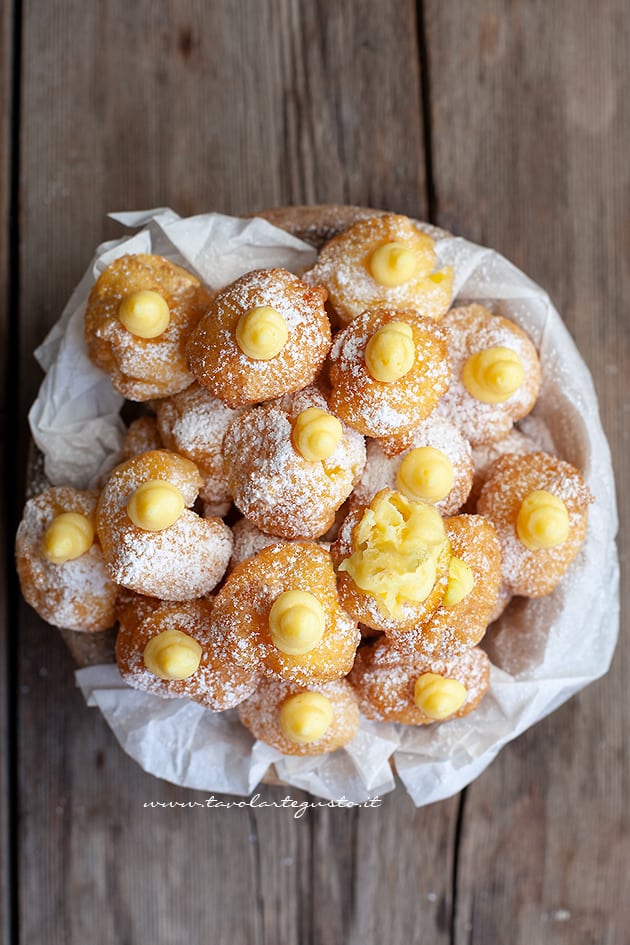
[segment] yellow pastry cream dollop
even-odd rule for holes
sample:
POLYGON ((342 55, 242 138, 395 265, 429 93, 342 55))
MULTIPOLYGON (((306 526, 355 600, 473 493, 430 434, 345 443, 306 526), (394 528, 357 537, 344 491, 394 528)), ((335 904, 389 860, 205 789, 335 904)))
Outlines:
POLYGON ((412 329, 408 322, 398 321, 393 321, 386 324, 373 334, 366 346, 365 355, 366 368, 373 379, 383 383, 393 383, 408 373, 414 365, 416 355, 412 329))
POLYGON ((198 669, 201 661, 202 651, 201 645, 189 635, 177 629, 171 629, 158 634, 149 641, 144 649, 143 656, 144 663, 148 670, 158 677, 165 680, 181 680, 192 676, 198 669))
POLYGON ((518 514, 516 525, 519 540, 530 550, 548 549, 561 544, 567 539, 569 532, 569 516, 567 508, 562 499, 544 490, 535 490, 526 497, 521 504, 518 514))
POLYGON ((377 494, 365 511, 355 530, 353 544, 356 550, 339 564, 339 571, 347 572, 359 588, 373 595, 387 614, 395 619, 401 616, 405 604, 421 604, 429 595, 436 581, 438 561, 449 545, 441 515, 432 506, 408 499, 399 492, 385 491, 377 494))
POLYGON ((453 488, 454 480, 454 469, 449 459, 441 450, 428 446, 412 449, 402 461, 397 472, 397 485, 399 490, 410 499, 437 502, 446 497, 453 488))
POLYGON ((463 684, 457 680, 444 677, 435 673, 425 673, 417 678, 414 688, 414 702, 421 711, 430 718, 436 721, 443 720, 459 710, 465 703, 467 696, 467 691, 463 684))
POLYGON ((139 338, 148 339, 156 338, 164 333, 170 322, 170 312, 167 302, 159 293, 148 290, 141 290, 132 293, 123 298, 119 306, 118 317, 125 328, 139 338))
POLYGON ((282 704, 279 715, 279 725, 283 734, 289 741, 299 744, 308 744, 319 740, 326 734, 333 720, 333 710, 331 701, 321 693, 306 691, 289 697, 282 704))
POLYGON ((127 512, 134 525, 146 531, 161 531, 173 525, 181 515, 185 507, 184 497, 178 488, 165 480, 152 480, 142 484, 132 494, 127 504, 127 512))
POLYGON ((292 431, 292 443, 300 455, 309 462, 315 462, 327 459, 334 453, 342 438, 342 426, 338 418, 320 408, 312 407, 301 412, 295 420, 292 431))
POLYGON ((372 276, 380 285, 390 288, 402 285, 417 277, 420 273, 420 261, 414 249, 399 241, 394 241, 383 244, 372 253, 369 264, 369 268, 372 276))
POLYGON ((274 603, 269 614, 269 629, 274 645, 284 653, 291 655, 302 655, 311 651, 319 644, 324 633, 326 620, 324 610, 317 598, 311 593, 298 590, 289 590, 281 594, 274 603))
POLYGON ((261 306, 250 309, 242 315, 236 326, 235 335, 238 346, 245 355, 254 360, 270 360, 277 356, 287 343, 288 337, 288 328, 285 320, 279 312, 268 306, 261 306))
POLYGON ((510 348, 499 346, 486 349, 473 354, 465 363, 462 374, 462 382, 470 394, 479 401, 490 404, 504 403, 522 386, 524 378, 524 369, 518 354, 510 348))
POLYGON ((75 559, 87 552, 94 542, 95 531, 94 526, 90 519, 79 513, 65 512, 56 516, 49 525, 42 539, 42 553, 47 560, 54 564, 62 564, 75 559))
POLYGON ((446 607, 452 607, 460 602, 472 591, 474 584, 474 576, 470 567, 460 558, 452 556, 449 562, 448 579, 447 589, 442 604, 446 607))

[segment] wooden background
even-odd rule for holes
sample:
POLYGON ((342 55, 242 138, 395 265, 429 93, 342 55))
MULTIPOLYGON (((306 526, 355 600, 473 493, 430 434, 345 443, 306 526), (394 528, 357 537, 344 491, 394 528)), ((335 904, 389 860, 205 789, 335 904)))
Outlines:
MULTIPOLYGON (((41 377, 30 354, 58 314, 98 241, 117 232, 105 212, 169 204, 183 214, 212 209, 238 214, 287 203, 354 202, 416 214, 500 250, 549 290, 593 371, 621 485, 629 481, 630 259, 630 20, 625 0, 302 0, 131 0, 5 0, 0 15, 0 271, 3 289, 0 349, 7 379, 8 409, 2 413, 9 546, 22 499, 27 409, 41 377)), ((477 782, 455 799, 416 811, 402 789, 386 797, 380 810, 310 812, 297 822, 286 811, 145 810, 142 801, 199 797, 144 775, 120 750, 97 713, 86 708, 73 683, 73 664, 60 638, 23 605, 11 577, 2 620, 0 732, 0 938, 5 943, 252 943, 316 945, 503 945, 620 945, 630 933, 629 859, 628 646, 622 638, 611 673, 507 748, 477 782)), ((627 555, 629 500, 621 489, 622 556, 627 555)), ((284 789, 266 788, 265 798, 282 798, 284 789)))

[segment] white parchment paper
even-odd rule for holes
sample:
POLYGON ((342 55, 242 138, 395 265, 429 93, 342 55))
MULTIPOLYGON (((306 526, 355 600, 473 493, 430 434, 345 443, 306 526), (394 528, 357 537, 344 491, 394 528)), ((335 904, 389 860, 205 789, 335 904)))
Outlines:
MULTIPOLYGON (((86 667, 75 675, 89 705, 98 705, 123 748, 149 773, 198 790, 250 794, 272 763, 282 781, 323 798, 359 802, 394 789, 391 760, 411 797, 418 806, 451 796, 477 777, 495 757, 501 747, 607 671, 615 647, 619 619, 618 565, 615 541, 617 522, 613 474, 590 374, 547 294, 499 254, 456 237, 441 238, 435 247, 441 262, 454 265, 456 298, 481 301, 520 324, 540 351, 543 373, 541 397, 531 418, 522 425, 546 448, 551 439, 559 455, 580 467, 594 496, 585 547, 555 593, 539 600, 515 600, 488 633, 485 645, 493 663, 490 690, 474 714, 442 725, 415 728, 363 720, 356 738, 344 750, 310 758, 289 758, 253 739, 239 723, 235 712, 213 713, 188 700, 166 700, 128 688, 114 665, 86 667)), ((96 277, 113 259, 130 252, 156 252, 192 270, 215 289, 254 268, 281 266, 299 273, 312 264, 315 254, 311 247, 261 219, 240 220, 212 213, 183 219, 167 208, 143 212, 115 214, 114 218, 141 231, 101 246, 61 317, 35 355, 47 374, 29 416, 33 437, 44 454, 46 474, 54 484, 92 485, 116 460, 124 429, 118 413, 122 402, 105 375, 88 362, 82 326, 86 298, 96 277)))

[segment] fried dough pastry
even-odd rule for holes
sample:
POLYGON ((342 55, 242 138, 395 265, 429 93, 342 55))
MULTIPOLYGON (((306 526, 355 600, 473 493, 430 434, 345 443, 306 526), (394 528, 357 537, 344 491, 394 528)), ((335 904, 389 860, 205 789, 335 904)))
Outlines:
POLYGON ((448 351, 451 364, 450 388, 439 403, 439 413, 455 423, 474 447, 499 440, 509 433, 514 422, 529 414, 539 394, 541 375, 539 360, 535 347, 524 331, 512 321, 492 313, 482 305, 473 304, 450 310, 441 323, 448 336, 448 351))
POLYGON ((252 695, 238 707, 238 714, 241 721, 256 738, 277 749, 284 754, 302 756, 315 755, 333 751, 349 743, 355 736, 359 723, 359 713, 356 697, 352 689, 345 680, 341 679, 322 684, 315 684, 305 688, 285 681, 265 679, 252 695))
POLYGON ((368 504, 377 492, 384 488, 400 490, 407 498, 432 504, 444 515, 449 515, 459 510, 467 500, 473 477, 473 464, 470 446, 454 424, 433 414, 417 426, 410 438, 408 448, 392 457, 386 455, 379 441, 369 440, 366 447, 366 464, 362 476, 351 497, 351 506, 368 504))
POLYGON ((102 492, 97 507, 97 528, 108 572, 115 582, 138 593, 167 600, 188 600, 200 597, 212 590, 225 573, 232 549, 232 531, 218 518, 202 518, 191 510, 199 490, 201 478, 196 467, 191 461, 165 450, 147 452, 116 467, 102 492))
POLYGON ((316 388, 312 387, 295 394, 245 411, 233 420, 224 436, 223 453, 228 486, 236 504, 246 517, 264 532, 284 538, 317 538, 325 534, 334 522, 336 512, 348 497, 361 474, 365 463, 365 448, 363 437, 329 412, 325 398, 316 388))
POLYGON ((187 345, 188 366, 200 384, 232 408, 257 403, 301 389, 313 382, 329 352, 331 341, 330 324, 324 308, 327 292, 322 286, 309 286, 296 276, 283 269, 261 270, 246 274, 219 292, 212 302, 207 313, 192 334, 187 345))
POLYGON ((537 452, 524 455, 508 454, 498 458, 491 467, 477 504, 478 512, 491 520, 498 534, 502 550, 502 569, 504 582, 513 594, 529 597, 540 597, 552 592, 579 552, 586 535, 588 506, 593 498, 580 473, 574 466, 547 453, 537 452))
POLYGON ((351 668, 360 637, 357 625, 340 607, 330 554, 320 545, 312 542, 292 542, 266 547, 233 570, 216 596, 213 609, 212 624, 217 644, 229 661, 253 671, 260 669, 268 676, 276 676, 304 687, 344 676, 351 668))
POLYGON ((127 428, 122 447, 122 459, 127 460, 146 452, 163 448, 163 443, 160 436, 156 416, 146 415, 132 421, 127 428))
POLYGON ((440 605, 427 619, 411 630, 389 629, 388 634, 391 645, 404 654, 415 658, 419 656, 428 659, 451 659, 479 642, 483 637, 497 605, 502 577, 501 570, 501 549, 498 537, 491 522, 479 515, 459 515, 445 519, 444 523, 452 557, 449 562, 447 590, 440 605))
POLYGON ((403 437, 431 413, 448 387, 450 373, 445 332, 432 319, 417 317, 413 311, 398 312, 390 309, 380 308, 363 312, 335 337, 331 352, 330 379, 332 389, 330 405, 333 412, 364 435, 379 438, 390 437, 389 450, 394 453, 405 448, 404 437, 398 448, 393 438, 403 437))
POLYGON ((442 518, 435 508, 427 504, 410 500, 400 493, 385 489, 378 493, 368 506, 362 506, 350 512, 341 529, 339 537, 331 546, 341 604, 354 619, 370 628, 388 633, 412 630, 441 604, 447 589, 450 554, 449 542, 442 518))
POLYGON ((402 312, 411 310, 423 316, 439 320, 451 305, 453 286, 453 272, 450 266, 439 269, 433 240, 407 217, 393 213, 357 222, 325 244, 314 267, 302 277, 310 284, 323 284, 329 292, 329 307, 343 327, 367 309, 382 307, 402 312))
POLYGON ((188 697, 215 711, 223 711, 235 707, 252 693, 258 684, 258 676, 228 663, 217 655, 210 633, 211 602, 204 599, 172 603, 123 592, 117 606, 119 629, 116 642, 116 658, 122 678, 132 687, 167 698, 188 697))
POLYGON ((357 694, 362 714, 368 719, 396 722, 408 725, 424 725, 466 716, 476 708, 490 685, 490 660, 480 648, 467 649, 455 658, 447 660, 426 660, 413 661, 402 657, 388 642, 382 640, 361 648, 348 680, 357 694))
POLYGON ((98 498, 98 491, 80 491, 68 486, 51 488, 26 502, 16 538, 16 561, 22 592, 26 600, 45 621, 55 626, 77 631, 94 632, 114 626, 116 587, 106 569, 100 544, 95 532, 95 514, 98 498))
POLYGON ((193 461, 197 466, 202 477, 200 492, 206 514, 224 516, 231 506, 231 495, 223 465, 223 441, 226 429, 238 413, 209 393, 206 389, 195 383, 178 394, 160 401, 156 404, 157 422, 161 438, 167 448, 193 461))
POLYGON ((208 308, 212 295, 191 273, 157 255, 137 254, 119 257, 103 271, 93 287, 88 300, 85 318, 85 335, 89 357, 95 365, 110 375, 114 388, 124 397, 133 401, 145 401, 175 394, 190 385, 194 379, 187 369, 184 351, 189 334, 208 308))

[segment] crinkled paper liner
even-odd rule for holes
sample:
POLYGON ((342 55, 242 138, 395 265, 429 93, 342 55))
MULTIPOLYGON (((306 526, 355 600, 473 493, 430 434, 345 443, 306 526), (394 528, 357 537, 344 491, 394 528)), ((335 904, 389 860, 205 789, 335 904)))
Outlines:
MULTIPOLYGON (((167 700, 126 687, 113 664, 80 668, 75 675, 89 705, 98 706, 124 750, 148 772, 177 784, 205 791, 249 795, 273 763, 280 780, 322 798, 361 802, 395 788, 392 764, 417 807, 451 796, 475 779, 493 760, 500 748, 608 670, 617 639, 619 610, 616 501, 609 449, 599 419, 597 401, 589 372, 547 294, 499 254, 450 235, 435 244, 440 262, 454 266, 456 299, 481 301, 520 324, 540 350, 544 384, 535 412, 520 426, 546 446, 551 438, 559 455, 580 467, 593 494, 586 545, 554 594, 537 600, 515 599, 500 620, 491 627, 484 644, 493 662, 490 690, 473 715, 441 725, 415 728, 363 720, 356 738, 346 748, 321 756, 293 759, 254 739, 240 724, 235 711, 215 714, 186 699, 167 700)), ((29 416, 34 440, 44 454, 47 477, 55 484, 91 485, 116 462, 124 428, 118 413, 123 400, 112 389, 109 379, 89 362, 83 338, 83 317, 89 289, 100 272, 120 254, 141 252, 158 253, 196 272, 211 287, 218 288, 253 268, 279 266, 300 272, 311 266, 316 254, 312 247, 259 218, 241 220, 212 213, 184 219, 168 209, 113 215, 123 225, 143 228, 131 236, 102 245, 57 323, 35 355, 47 374, 29 416)))

